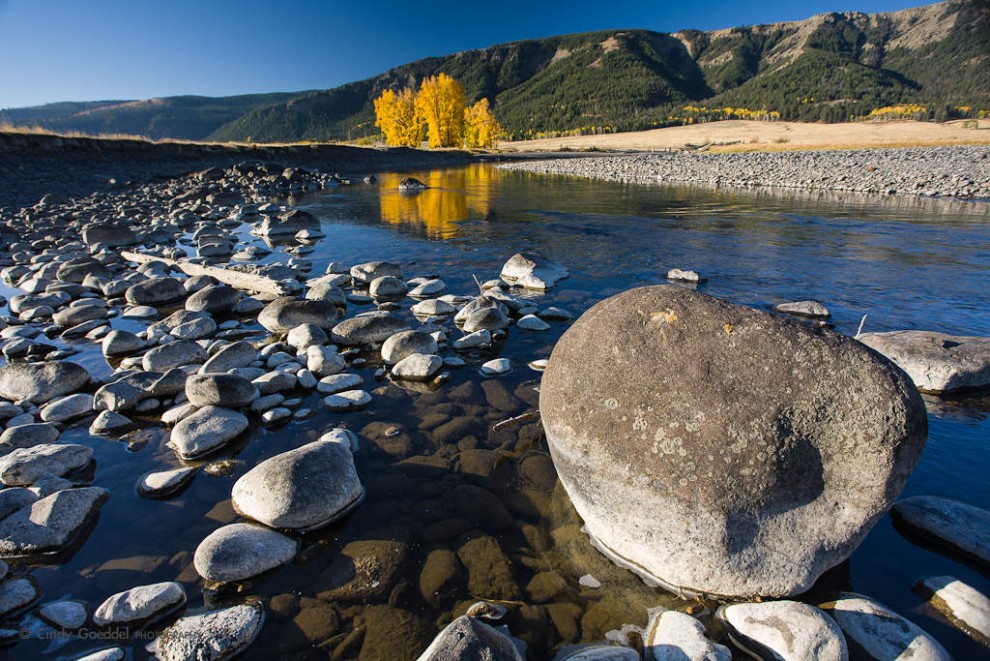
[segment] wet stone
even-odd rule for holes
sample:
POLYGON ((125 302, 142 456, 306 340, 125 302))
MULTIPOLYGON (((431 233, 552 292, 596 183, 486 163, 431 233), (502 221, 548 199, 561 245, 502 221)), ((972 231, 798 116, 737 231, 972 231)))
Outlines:
POLYGON ((51 444, 58 440, 60 433, 57 427, 51 424, 43 423, 30 423, 11 427, 5 430, 0 435, 0 455, 5 455, 19 448, 27 448, 44 444, 51 444))
POLYGON ((365 602, 384 601, 399 579, 408 554, 408 545, 404 542, 388 540, 359 540, 346 545, 316 581, 317 596, 324 601, 350 601, 365 602))
POLYGON ((147 621, 173 611, 186 602, 185 589, 177 582, 163 582, 154 584, 139 586, 110 596, 97 608, 93 615, 93 621, 97 626, 126 625, 147 621))
POLYGON ((175 469, 148 473, 139 479, 136 488, 139 495, 152 498, 164 498, 184 488, 195 476, 197 468, 179 468, 175 469))
POLYGON ((4 580, 0 585, 0 617, 6 617, 22 610, 34 602, 40 595, 32 580, 26 577, 15 577, 4 580))
POLYGON ((232 657, 246 649, 258 635, 264 621, 264 608, 258 601, 182 617, 163 631, 150 647, 161 661, 185 661, 189 659, 211 658, 220 659, 232 657))
POLYGON ((63 630, 76 630, 85 625, 88 619, 88 613, 84 603, 72 600, 63 600, 44 605, 37 611, 40 618, 63 630))
POLYGON ((0 521, 0 557, 14 557, 58 551, 68 545, 95 514, 109 495, 105 489, 94 487, 57 491, 17 511, 0 521))
POLYGON ((468 576, 468 591, 476 597, 495 600, 520 600, 522 595, 513 575, 512 563, 503 551, 495 538, 487 536, 468 541, 460 547, 457 553, 459 559, 466 569, 468 576))
POLYGON ((91 461, 93 452, 88 446, 73 444, 44 444, 15 450, 0 459, 0 481, 7 486, 29 486, 39 479, 46 476, 61 476, 84 467, 91 461))
POLYGON ((170 442, 181 459, 193 459, 205 455, 218 449, 241 434, 249 425, 247 418, 237 411, 214 406, 206 406, 179 421, 172 430, 170 442))
POLYGON ((112 437, 121 435, 134 429, 137 425, 132 420, 121 414, 113 411, 105 410, 100 412, 90 425, 89 430, 90 434, 97 436, 105 436, 112 437))
POLYGON ((205 538, 196 549, 194 561, 197 572, 205 579, 219 582, 242 581, 291 561, 297 550, 297 542, 269 528, 245 523, 234 523, 218 529, 205 538))

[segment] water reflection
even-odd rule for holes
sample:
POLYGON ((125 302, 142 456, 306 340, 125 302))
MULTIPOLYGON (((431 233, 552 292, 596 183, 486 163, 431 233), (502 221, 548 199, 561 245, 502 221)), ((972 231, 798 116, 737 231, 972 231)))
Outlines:
POLYGON ((446 239, 455 237, 458 233, 458 223, 469 219, 487 217, 491 211, 495 180, 501 173, 491 166, 484 164, 474 164, 465 168, 431 171, 419 177, 430 189, 416 192, 401 192, 396 189, 404 175, 389 173, 381 176, 379 186, 381 219, 386 223, 424 228, 427 236, 434 239, 446 239))

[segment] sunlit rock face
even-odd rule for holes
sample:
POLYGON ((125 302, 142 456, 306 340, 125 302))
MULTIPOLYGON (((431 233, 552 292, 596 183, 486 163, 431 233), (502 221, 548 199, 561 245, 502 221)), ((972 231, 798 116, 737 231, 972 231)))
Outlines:
POLYGON ((924 405, 907 375, 885 358, 852 339, 799 321, 735 305, 678 286, 653 286, 628 291, 598 303, 575 322, 556 345, 542 380, 540 407, 553 460, 563 483, 596 546, 613 560, 636 571, 648 581, 680 592, 739 597, 795 595, 807 590, 823 572, 846 559, 895 499, 922 452, 928 430, 924 405))

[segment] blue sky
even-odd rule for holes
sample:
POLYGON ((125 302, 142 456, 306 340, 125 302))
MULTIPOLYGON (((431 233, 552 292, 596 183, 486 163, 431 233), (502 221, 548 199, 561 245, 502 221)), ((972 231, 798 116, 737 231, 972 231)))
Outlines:
POLYGON ((365 78, 412 60, 521 39, 612 28, 640 28, 669 32, 684 28, 709 29, 801 19, 827 11, 891 11, 924 4, 924 0, 764 0, 758 3, 735 0, 639 0, 612 2, 579 0, 543 2, 455 0, 431 2, 280 0, 0 0, 0 109, 69 100, 135 99, 184 94, 217 96, 259 92, 322 89, 365 78))

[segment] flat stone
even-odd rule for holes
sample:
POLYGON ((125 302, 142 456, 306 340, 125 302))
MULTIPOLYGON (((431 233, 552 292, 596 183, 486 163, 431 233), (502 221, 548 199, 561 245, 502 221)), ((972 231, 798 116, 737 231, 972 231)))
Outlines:
POLYGON ((93 615, 93 621, 97 626, 126 625, 145 622, 174 611, 186 602, 186 594, 182 585, 176 582, 162 582, 132 588, 108 597, 96 610, 93 615))
POLYGON ((126 653, 124 649, 120 647, 113 647, 100 650, 75 659, 75 661, 122 661, 126 658, 126 653))
POLYGON ((813 318, 829 318, 831 315, 827 307, 819 302, 811 300, 784 303, 774 306, 774 310, 778 312, 799 316, 813 318))
POLYGON ((242 581, 291 561, 296 553, 298 545, 296 541, 269 528, 245 523, 234 523, 220 528, 209 535, 200 543, 195 552, 194 563, 197 572, 207 580, 221 582, 242 581))
POLYGON ((856 338, 887 357, 908 373, 918 389, 928 393, 939 393, 990 386, 990 338, 982 337, 954 336, 930 331, 905 330, 880 333, 863 333, 856 338))
POLYGON ((718 609, 717 616, 726 627, 730 638, 736 646, 759 658, 812 658, 823 661, 845 661, 849 657, 843 633, 835 622, 814 606, 794 601, 772 601, 760 603, 744 603, 725 605, 718 609))
POLYGON ((427 649, 423 652, 418 661, 450 661, 462 659, 485 659, 491 661, 524 661, 522 656, 510 638, 498 630, 475 618, 462 616, 455 619, 441 631, 427 649))
POLYGON ((349 390, 326 396, 322 401, 324 406, 330 410, 340 412, 358 409, 371 403, 372 399, 371 395, 363 390, 349 390))
POLYGON ((0 557, 18 557, 59 551, 70 543, 96 512, 109 495, 105 489, 94 487, 62 490, 40 499, 31 505, 18 510, 0 522, 0 557))
POLYGON ((77 630, 85 625, 89 617, 85 604, 72 600, 62 600, 47 604, 38 609, 38 614, 42 619, 63 630, 77 630))
POLYGON ((245 431, 250 424, 243 414, 233 410, 214 406, 208 406, 198 410, 177 423, 171 432, 170 443, 181 459, 188 460, 197 458, 215 451, 245 431))
POLYGON ((184 488, 196 475, 198 468, 184 467, 175 469, 147 473, 139 479, 136 488, 138 494, 145 497, 154 498, 164 498, 184 488))
POLYGON ((11 427, 5 430, 0 435, 0 455, 5 455, 17 449, 33 447, 33 446, 51 444, 58 440, 60 433, 57 427, 51 424, 43 423, 30 423, 11 427))
POLYGON ((702 623, 688 614, 675 611, 665 611, 652 614, 643 637, 645 658, 654 661, 731 661, 732 653, 728 648, 709 639, 702 623))
POLYGON ((32 580, 26 577, 15 577, 4 580, 0 585, 0 617, 6 617, 24 609, 37 600, 40 595, 32 580))
POLYGON ((555 346, 540 386, 540 410, 553 461, 562 483, 598 550, 655 584, 680 592, 739 597, 796 595, 807 591, 822 573, 848 558, 900 491, 924 448, 928 418, 920 396, 903 371, 851 338, 794 319, 724 302, 679 286, 656 286, 633 289, 596 304, 571 326, 555 346))
POLYGON ((168 277, 155 277, 133 285, 126 290, 125 297, 128 303, 135 306, 158 306, 184 299, 187 293, 180 280, 168 277))
POLYGON ((258 388, 249 380, 233 374, 195 374, 186 379, 185 392, 189 402, 199 407, 212 406, 220 406, 230 408, 238 408, 250 406, 259 396, 258 388))
POLYGON ((428 299, 419 302, 411 307, 411 311, 418 317, 444 316, 456 313, 456 308, 448 302, 441 299, 428 299))
POLYGON ((40 410, 39 415, 44 422, 66 422, 93 412, 93 395, 82 393, 72 395, 68 395, 48 403, 40 410))
POLYGON ((200 373, 220 373, 235 369, 250 366, 257 358, 257 350, 249 342, 238 341, 224 347, 218 351, 203 364, 200 373))
POLYGON ((394 378, 413 381, 426 381, 432 379, 440 370, 443 366, 443 359, 436 355, 428 355, 420 353, 414 353, 405 357, 393 366, 391 373, 394 378))
POLYGON ((408 323, 384 311, 363 316, 347 319, 334 326, 331 332, 331 338, 334 342, 345 346, 366 345, 383 342, 393 335, 409 329, 408 323))
POLYGON ((481 365, 481 370, 483 374, 491 376, 505 374, 511 371, 511 363, 509 359, 505 358, 501 358, 488 361, 481 365))
POLYGON ((204 363, 207 359, 206 351, 195 341, 187 340, 179 340, 158 346, 148 351, 142 358, 142 366, 145 371, 158 371, 163 372, 170 369, 193 364, 204 363))
POLYGON ((873 659, 911 659, 915 661, 948 661, 952 658, 937 641, 915 624, 895 613, 879 603, 861 595, 843 594, 839 599, 820 605, 838 624, 849 643, 857 646, 873 659))
POLYGON ((933 538, 956 551, 985 564, 990 566, 990 511, 950 499, 936 496, 915 496, 898 502, 891 511, 892 517, 897 524, 904 524, 933 538))
POLYGON ((239 479, 232 489, 233 506, 240 513, 271 527, 305 531, 322 527, 342 517, 363 500, 365 492, 357 475, 350 449, 341 443, 320 440, 263 461, 239 479))
POLYGON ((317 391, 324 394, 332 394, 345 391, 350 390, 363 383, 363 379, 359 374, 347 373, 345 374, 336 374, 324 377, 317 382, 317 391))
POLYGON ((29 486, 39 479, 46 476, 61 476, 86 466, 91 460, 93 452, 90 447, 76 444, 44 444, 17 449, 0 458, 0 481, 7 486, 29 486))
POLYGON ((26 400, 36 404, 42 404, 64 395, 76 392, 88 383, 90 376, 86 369, 74 363, 58 361, 42 363, 20 363, 8 364, 0 368, 0 398, 16 401, 26 400))
POLYGON ((276 333, 287 333, 300 324, 311 324, 322 329, 328 329, 334 326, 339 316, 336 306, 331 302, 320 300, 298 299, 286 297, 280 297, 268 304, 258 315, 258 323, 270 331, 276 333))
POLYGON ((951 576, 941 576, 924 579, 918 583, 919 591, 928 596, 931 605, 948 619, 952 624, 978 641, 985 644, 990 643, 990 600, 987 596, 965 583, 951 576))

